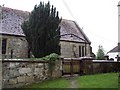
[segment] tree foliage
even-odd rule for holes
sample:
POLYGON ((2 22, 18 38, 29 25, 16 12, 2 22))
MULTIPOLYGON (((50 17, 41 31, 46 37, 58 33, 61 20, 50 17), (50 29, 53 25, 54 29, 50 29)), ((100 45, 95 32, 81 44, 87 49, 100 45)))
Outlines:
POLYGON ((43 3, 45 2, 40 2, 40 4, 34 6, 34 10, 30 13, 29 18, 29 19, 22 24, 22 28, 25 35, 26 35, 26 39, 28 42, 30 48, 34 56, 37 58, 43 57, 52 53, 55 53, 60 54, 60 47, 59 45, 60 37, 55 37, 60 35, 59 26, 60 21, 61 23, 61 19, 59 18, 59 14, 57 10, 56 12, 56 8, 52 5, 51 7, 50 2, 49 2, 45 4, 43 3))
POLYGON ((104 58, 105 54, 104 51, 103 46, 99 45, 98 51, 97 54, 97 58, 98 60, 102 60, 106 58, 104 58))

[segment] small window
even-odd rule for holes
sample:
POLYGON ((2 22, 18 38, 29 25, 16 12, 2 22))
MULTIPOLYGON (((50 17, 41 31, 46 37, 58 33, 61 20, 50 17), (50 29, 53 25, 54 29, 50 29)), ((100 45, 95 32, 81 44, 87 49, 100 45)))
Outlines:
POLYGON ((79 57, 81 57, 81 46, 79 46, 79 57))
POLYGON ((6 54, 6 49, 7 43, 7 39, 2 39, 2 54, 6 54))
POLYGON ((82 46, 82 56, 85 56, 84 46, 82 46))
POLYGON ((81 57, 85 56, 85 47, 83 46, 79 46, 79 57, 81 57))
POLYGON ((30 58, 30 51, 31 53, 30 47, 28 47, 28 58, 30 58))

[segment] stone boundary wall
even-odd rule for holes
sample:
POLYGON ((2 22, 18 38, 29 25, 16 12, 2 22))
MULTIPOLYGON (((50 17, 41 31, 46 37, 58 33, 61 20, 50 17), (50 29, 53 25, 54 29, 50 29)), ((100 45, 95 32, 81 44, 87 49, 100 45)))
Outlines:
MULTIPOLYGON (((12 60, 8 59, 10 60, 6 59, 8 60, 3 60, 2 63, 2 88, 12 88, 23 87, 24 85, 28 85, 34 83, 40 82, 42 81, 50 78, 49 76, 49 72, 48 61, 35 60, 23 59, 12 60)), ((62 65, 61 60, 59 60, 55 62, 55 67, 53 72, 52 75, 53 78, 61 77, 62 75, 62 71, 61 73, 62 69, 61 71, 62 65)))
POLYGON ((2 63, 0 59, 0 90, 2 90, 2 63))
POLYGON ((115 61, 103 60, 93 60, 93 68, 92 66, 93 70, 93 72, 92 70, 93 74, 102 73, 117 72, 119 72, 120 70, 120 62, 115 61))

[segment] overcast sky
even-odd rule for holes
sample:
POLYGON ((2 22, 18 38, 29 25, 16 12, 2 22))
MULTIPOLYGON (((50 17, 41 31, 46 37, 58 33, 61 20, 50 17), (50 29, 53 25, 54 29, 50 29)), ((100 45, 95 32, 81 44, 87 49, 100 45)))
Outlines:
MULTIPOLYGON (((106 52, 107 52, 116 46, 118 41, 118 6, 117 8, 118 2, 120 0, 50 0, 50 3, 56 7, 59 12, 60 16, 62 16, 63 19, 67 19, 76 21, 79 24, 80 28, 83 28, 83 30, 90 40, 92 42, 91 45, 93 49, 93 52, 96 54, 99 45, 102 45, 105 51, 106 52)), ((40 0, 5 0, 0 0, 0 5, 3 5, 3 3, 5 7, 9 7, 15 9, 23 10, 25 11, 29 11, 33 10, 33 8, 35 4, 39 4, 40 0)), ((49 0, 41 0, 42 1, 46 2, 49 0)))

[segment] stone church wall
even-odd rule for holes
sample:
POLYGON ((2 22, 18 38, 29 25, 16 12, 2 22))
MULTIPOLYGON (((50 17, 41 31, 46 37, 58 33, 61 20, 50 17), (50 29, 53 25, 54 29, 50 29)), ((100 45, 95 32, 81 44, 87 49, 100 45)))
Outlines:
MULTIPOLYGON (((85 43, 69 42, 67 41, 60 41, 61 51, 61 56, 67 58, 79 58, 79 46, 82 46, 86 47, 86 54, 86 55, 90 55, 90 45, 88 44, 86 44, 86 46, 85 45, 85 43)), ((84 47, 84 49, 85 49, 85 48, 84 47)))
POLYGON ((6 45, 7 43, 6 48, 6 54, 1 56, 4 58, 12 58, 10 57, 15 58, 27 58, 28 56, 28 45, 26 40, 25 37, 23 37, 19 36, 21 37, 17 36, 3 35, 2 34, 2 39, 7 39, 7 41, 6 45))

